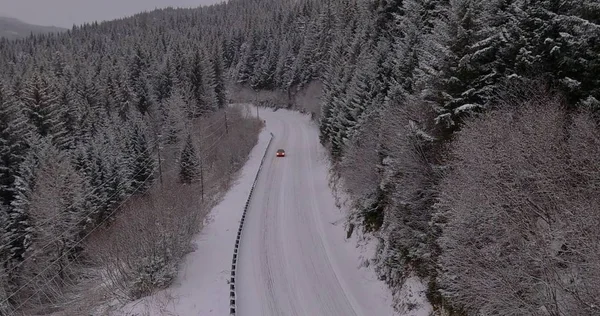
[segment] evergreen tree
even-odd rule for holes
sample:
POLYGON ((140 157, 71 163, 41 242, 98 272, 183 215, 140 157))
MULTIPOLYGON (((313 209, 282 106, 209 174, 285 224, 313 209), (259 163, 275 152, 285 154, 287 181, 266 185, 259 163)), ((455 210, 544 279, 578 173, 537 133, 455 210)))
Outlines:
POLYGON ((179 175, 181 183, 190 184, 198 179, 200 171, 201 166, 201 162, 197 155, 190 135, 188 135, 186 139, 185 144, 181 152, 180 163, 180 170, 179 175))
POLYGON ((255 66, 254 72, 250 79, 250 86, 257 90, 265 89, 266 90, 270 90, 274 88, 276 84, 274 80, 278 57, 279 50, 278 43, 271 41, 266 46, 266 52, 260 57, 255 66))
POLYGON ((374 13, 376 26, 376 29, 383 33, 380 35, 388 36, 392 34, 391 31, 396 29, 395 28, 398 16, 404 15, 404 5, 405 0, 376 0, 371 3, 371 9, 374 13))
POLYGON ((115 86, 114 90, 114 94, 112 97, 114 104, 115 110, 118 111, 120 118, 124 121, 130 121, 133 117, 133 110, 135 110, 135 96, 134 92, 131 88, 127 83, 125 76, 117 72, 116 71, 113 81, 115 86))
POLYGON ((58 92, 54 86, 49 81, 49 79, 39 74, 34 74, 26 84, 24 88, 23 94, 21 99, 23 103, 25 112, 29 120, 30 124, 34 126, 38 134, 43 137, 50 136, 55 144, 62 145, 62 139, 66 133, 64 126, 65 122, 61 121, 64 109, 61 106, 58 92))
POLYGON ((69 133, 75 134, 78 142, 83 142, 95 136, 102 128, 105 121, 105 111, 102 105, 101 98, 101 94, 96 83, 86 75, 78 76, 74 89, 74 101, 72 102, 70 111, 76 112, 76 123, 71 127, 69 133))
POLYGON ((22 114, 14 97, 10 96, 5 88, 0 83, 0 204, 9 205, 15 198, 14 186, 19 166, 25 157, 27 148, 26 137, 28 134, 28 128, 25 117, 22 114))
POLYGON ((213 67, 201 51, 197 50, 194 55, 190 68, 189 77, 191 100, 195 106, 193 114, 193 117, 197 117, 213 111, 215 110, 215 103, 217 102, 215 92, 215 76, 213 67))
POLYGON ((168 99, 163 102, 162 117, 163 115, 163 134, 168 144, 174 144, 179 142, 182 134, 189 126, 187 111, 188 104, 186 104, 184 97, 180 90, 176 90, 168 99))
POLYGON ((153 151, 145 133, 142 127, 143 121, 138 118, 130 129, 128 151, 129 155, 128 160, 131 184, 132 190, 143 193, 152 185, 154 178, 154 174, 156 170, 156 163, 154 159, 153 151))
POLYGON ((170 97, 173 90, 174 90, 176 83, 176 77, 173 72, 173 66, 170 58, 166 58, 155 80, 155 87, 154 89, 156 97, 156 102, 160 103, 164 100, 170 97))
POLYGON ((65 85, 65 88, 62 89, 59 94, 59 104, 61 117, 59 119, 62 124, 63 128, 59 129, 53 136, 53 143, 59 150, 69 150, 74 148, 76 139, 75 135, 77 134, 77 108, 75 104, 72 90, 70 90, 69 85, 65 85))
MULTIPOLYGON (((369 36, 372 24, 370 20, 363 20, 361 26, 355 27, 351 25, 346 26, 349 28, 358 30, 358 34, 346 34, 347 39, 340 39, 341 43, 348 42, 352 43, 344 50, 342 57, 332 66, 338 68, 336 84, 332 86, 334 91, 328 92, 332 95, 326 95, 325 100, 332 103, 329 106, 329 119, 325 122, 331 146, 331 151, 334 158, 341 158, 343 151, 344 144, 349 140, 348 130, 346 124, 351 118, 350 113, 345 110, 348 103, 350 82, 355 75, 359 60, 360 53, 370 45, 369 36)), ((336 56, 333 53, 332 57, 336 56)))
POLYGON ((216 99, 217 108, 221 109, 227 107, 227 99, 225 81, 225 72, 223 60, 223 53, 221 49, 218 49, 214 54, 214 61, 212 62, 214 69, 214 76, 215 80, 214 83, 216 99))
POLYGON ((293 81, 294 71, 294 65, 296 57, 295 44, 293 40, 288 40, 279 44, 279 51, 277 55, 279 56, 276 66, 275 70, 274 79, 278 87, 283 89, 287 91, 290 89, 293 81))
POLYGON ((140 46, 136 46, 133 53, 132 61, 130 62, 129 73, 129 86, 131 87, 133 102, 138 110, 143 114, 146 114, 148 110, 153 104, 153 96, 150 88, 149 79, 149 59, 148 55, 140 46))
POLYGON ((238 84, 242 84, 247 83, 251 78, 254 72, 254 68, 256 63, 256 49, 258 38, 257 40, 257 35, 254 31, 247 40, 241 45, 239 53, 240 57, 235 69, 234 78, 238 84))
POLYGON ((347 138, 351 140, 360 128, 365 117, 370 113, 382 107, 387 93, 387 76, 382 72, 385 71, 384 65, 389 49, 388 43, 383 39, 377 47, 365 46, 359 58, 357 69, 352 80, 349 84, 347 100, 343 112, 348 114, 342 123, 343 128, 346 130, 347 138))
POLYGON ((332 49, 330 53, 330 59, 325 70, 323 85, 323 94, 321 108, 320 135, 320 140, 322 144, 327 144, 331 141, 332 133, 332 124, 335 111, 334 106, 334 100, 341 96, 341 91, 344 71, 345 59, 345 46, 346 44, 342 36, 336 36, 334 41, 332 44, 332 49))
POLYGON ((88 211, 83 200, 84 185, 83 180, 71 165, 69 157, 63 152, 51 145, 47 145, 38 152, 38 156, 43 157, 40 161, 33 174, 35 184, 30 193, 27 211, 28 218, 31 225, 31 242, 27 250, 27 261, 23 268, 30 275, 36 275, 43 272, 45 276, 50 277, 57 275, 62 279, 66 277, 66 268, 68 264, 68 255, 73 252, 74 247, 79 240, 79 235, 86 218, 84 213, 88 211), (37 261, 52 262, 52 266, 40 266, 37 261), (47 240, 54 240, 49 244, 47 240))
POLYGON ((527 0, 522 2, 517 11, 519 30, 524 38, 524 46, 519 51, 517 58, 517 66, 520 74, 528 77, 541 78, 563 91, 571 104, 581 103, 600 106, 600 80, 596 74, 600 71, 600 57, 597 53, 600 49, 600 26, 599 22, 600 10, 594 0, 570 0, 561 2, 552 0, 536 1, 527 0))
POLYGON ((14 186, 15 198, 11 201, 11 205, 8 210, 8 220, 5 224, 5 233, 4 240, 10 241, 8 248, 9 258, 11 258, 10 266, 17 264, 25 259, 25 255, 31 245, 33 229, 29 214, 29 210, 31 203, 32 195, 36 185, 35 175, 40 162, 40 157, 49 146, 51 146, 48 137, 44 138, 37 135, 32 135, 29 144, 31 148, 19 166, 19 171, 16 177, 14 186))
POLYGON ((440 79, 440 95, 438 101, 441 105, 440 114, 437 119, 440 124, 451 130, 457 128, 463 115, 472 111, 479 111, 487 106, 491 90, 490 83, 497 82, 496 78, 500 75, 492 65, 496 60, 496 45, 498 37, 494 29, 488 26, 491 21, 489 8, 484 6, 485 2, 477 1, 451 0, 448 9, 448 23, 444 26, 445 38, 440 38, 440 45, 445 45, 448 49, 449 54, 443 64, 443 68, 440 79))

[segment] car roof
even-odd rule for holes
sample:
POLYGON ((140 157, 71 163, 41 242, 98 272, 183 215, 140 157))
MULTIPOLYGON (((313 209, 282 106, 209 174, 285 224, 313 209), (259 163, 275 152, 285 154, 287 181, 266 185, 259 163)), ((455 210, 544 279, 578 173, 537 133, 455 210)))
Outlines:
POLYGON ((278 152, 285 151, 283 149, 279 149, 277 150, 278 152))

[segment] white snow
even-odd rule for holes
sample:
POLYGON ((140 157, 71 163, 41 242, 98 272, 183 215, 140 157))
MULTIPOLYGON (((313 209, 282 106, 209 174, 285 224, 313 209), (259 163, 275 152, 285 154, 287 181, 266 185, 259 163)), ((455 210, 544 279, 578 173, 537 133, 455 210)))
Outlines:
POLYGON ((406 279, 398 294, 399 300, 398 305, 401 310, 403 316, 429 316, 433 311, 431 304, 427 301, 426 294, 427 288, 422 279, 417 276, 411 276, 406 279))
POLYGON ((465 104, 456 108, 454 111, 455 114, 458 114, 464 112, 473 110, 479 108, 481 108, 481 105, 477 104, 473 104, 469 103, 470 104, 465 104))
POLYGON ((560 80, 560 81, 570 89, 573 90, 577 89, 581 86, 581 82, 571 78, 567 77, 564 78, 560 80))
POLYGON ((196 241, 197 249, 186 258, 175 284, 169 289, 126 306, 119 315, 229 315, 229 277, 235 237, 245 202, 272 131, 274 137, 255 188, 242 233, 236 276, 237 315, 279 316, 288 315, 345 315, 394 315, 391 292, 383 282, 378 280, 372 268, 364 266, 365 258, 372 258, 375 244, 371 242, 358 248, 356 235, 347 240, 344 225, 346 212, 336 207, 334 195, 328 185, 328 160, 318 140, 318 129, 306 115, 281 109, 277 111, 260 108, 260 118, 266 120, 266 129, 261 133, 258 145, 254 148, 238 182, 210 214, 211 218, 196 241), (286 158, 276 158, 274 152, 280 148, 286 149, 286 158))
POLYGON ((265 109, 260 112, 261 118, 266 119, 267 127, 275 136, 255 189, 242 234, 236 284, 238 315, 346 315, 393 315, 391 293, 384 283, 378 280, 372 268, 360 268, 362 253, 356 246, 356 240, 346 240, 343 225, 339 225, 347 214, 336 207, 334 197, 328 185, 328 166, 324 148, 318 143, 318 130, 308 117, 299 113, 281 109, 275 112, 265 109), (275 158, 275 152, 279 147, 286 150, 286 158, 275 158))

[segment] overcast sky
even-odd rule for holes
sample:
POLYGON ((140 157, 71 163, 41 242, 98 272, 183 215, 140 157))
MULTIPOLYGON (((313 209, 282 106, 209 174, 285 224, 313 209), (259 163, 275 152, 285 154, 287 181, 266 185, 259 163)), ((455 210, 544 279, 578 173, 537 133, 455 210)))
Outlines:
POLYGON ((109 20, 135 14, 145 10, 151 10, 170 6, 177 7, 196 7, 202 5, 219 3, 223 0, 0 0, 0 15, 12 17, 22 20, 28 23, 50 26, 58 26, 70 28, 75 24, 79 25, 86 22, 109 20))

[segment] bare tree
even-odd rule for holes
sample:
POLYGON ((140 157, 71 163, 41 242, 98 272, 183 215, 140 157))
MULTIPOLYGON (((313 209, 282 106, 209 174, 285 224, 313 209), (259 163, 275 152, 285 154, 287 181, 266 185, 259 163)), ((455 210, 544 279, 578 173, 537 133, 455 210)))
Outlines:
POLYGON ((384 215, 381 229, 378 233, 382 237, 376 257, 376 268, 379 274, 383 276, 390 287, 399 290, 409 271, 416 271, 421 277, 429 276, 434 268, 436 252, 432 241, 435 233, 432 229, 431 224, 434 215, 432 207, 437 196, 436 187, 441 176, 439 156, 439 139, 435 136, 437 131, 432 122, 435 114, 425 102, 417 97, 410 97, 387 107, 381 116, 380 148, 381 162, 381 181, 378 188, 382 191, 379 203, 384 215))
POLYGON ((370 195, 378 186, 381 180, 380 171, 381 158, 379 152, 380 120, 381 118, 376 112, 365 120, 364 126, 348 145, 346 154, 337 168, 344 181, 344 187, 351 196, 357 197, 364 197, 370 195))
MULTIPOLYGON (((191 243, 193 236, 201 229, 206 214, 228 188, 236 173, 241 167, 256 143, 261 126, 260 121, 253 118, 245 119, 240 108, 228 108, 227 117, 230 121, 229 133, 225 133, 223 110, 196 120, 190 129, 192 142, 204 150, 198 154, 206 165, 204 185, 195 181, 183 186, 179 180, 179 166, 177 161, 167 160, 163 187, 153 187, 147 196, 139 196, 129 199, 122 209, 111 227, 92 236, 86 243, 86 254, 101 267, 104 274, 102 278, 110 284, 107 288, 111 295, 126 300, 140 298, 169 285, 177 273, 177 265, 185 254, 193 250, 191 243), (206 197, 203 201, 198 193, 203 185, 206 197)), ((79 312, 83 313, 90 303, 77 301, 82 305, 79 312)))
POLYGON ((34 172, 35 185, 32 191, 31 200, 28 210, 29 217, 33 224, 33 238, 23 263, 24 279, 32 287, 18 295, 28 295, 28 302, 53 302, 60 297, 63 285, 68 282, 72 272, 70 269, 72 262, 74 247, 78 240, 84 219, 84 202, 82 198, 84 181, 72 166, 68 155, 49 145, 39 153, 44 158, 34 172))
POLYGON ((509 100, 497 110, 468 121, 452 147, 451 171, 440 186, 440 202, 438 206, 449 218, 440 242, 443 251, 439 262, 441 273, 440 282, 446 296, 469 311, 489 315, 597 315, 600 311, 600 254, 600 198, 597 193, 600 180, 600 164, 597 160, 600 150, 600 134, 589 113, 568 113, 557 98, 548 95, 546 91, 533 91, 537 94, 528 101, 509 100))

